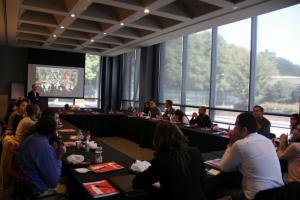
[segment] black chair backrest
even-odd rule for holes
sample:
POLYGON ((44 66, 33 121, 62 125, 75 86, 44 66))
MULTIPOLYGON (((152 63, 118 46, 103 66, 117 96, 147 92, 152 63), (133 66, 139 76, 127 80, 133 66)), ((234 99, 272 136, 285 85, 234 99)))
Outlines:
POLYGON ((300 182, 294 181, 284 186, 266 190, 258 192, 255 197, 255 200, 299 200, 300 198, 300 182))

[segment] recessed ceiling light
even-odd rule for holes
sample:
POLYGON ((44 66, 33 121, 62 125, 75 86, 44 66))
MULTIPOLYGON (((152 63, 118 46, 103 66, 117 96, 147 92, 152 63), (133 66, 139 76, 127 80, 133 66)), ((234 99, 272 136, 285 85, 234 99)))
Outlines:
POLYGON ((61 29, 64 29, 64 26, 60 26, 61 29))
POLYGON ((92 39, 89 41, 94 42, 94 40, 92 39))
POLYGON ((75 17, 75 14, 71 14, 71 17, 75 17))
POLYGON ((233 8, 233 9, 237 9, 239 7, 236 6, 234 7, 233 8))
POLYGON ((121 26, 125 25, 123 24, 125 23, 120 23, 121 26))
POLYGON ((149 9, 144 9, 144 13, 149 13, 149 9))
POLYGON ((53 35, 53 37, 56 37, 56 35, 53 35))
POLYGON ((105 32, 102 34, 106 35, 108 33, 105 32))

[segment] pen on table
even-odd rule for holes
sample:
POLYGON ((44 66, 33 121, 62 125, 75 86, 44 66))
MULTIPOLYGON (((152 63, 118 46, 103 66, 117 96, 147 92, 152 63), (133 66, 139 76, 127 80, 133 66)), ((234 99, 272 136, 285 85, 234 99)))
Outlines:
POLYGON ((209 170, 205 168, 205 171, 208 172, 209 170))

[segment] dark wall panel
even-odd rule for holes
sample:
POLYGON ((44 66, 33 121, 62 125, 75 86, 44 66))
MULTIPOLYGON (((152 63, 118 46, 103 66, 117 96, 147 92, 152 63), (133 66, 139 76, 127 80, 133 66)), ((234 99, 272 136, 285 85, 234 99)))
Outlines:
POLYGON ((11 83, 15 82, 16 83, 22 83, 27 84, 27 65, 28 67, 27 56, 28 52, 27 48, 18 48, 12 47, 0 46, 0 94, 3 95, 8 95, 8 99, 10 99, 11 93, 11 83))

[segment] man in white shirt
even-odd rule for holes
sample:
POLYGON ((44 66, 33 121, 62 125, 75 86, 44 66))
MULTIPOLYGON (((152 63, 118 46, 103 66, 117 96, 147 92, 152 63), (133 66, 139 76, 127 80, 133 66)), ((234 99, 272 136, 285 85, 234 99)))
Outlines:
MULTIPOLYGON (((257 192, 264 190, 282 186, 284 185, 281 172, 280 164, 274 146, 270 140, 263 136, 257 133, 258 127, 258 123, 255 117, 250 113, 242 113, 237 118, 235 124, 236 126, 234 130, 229 132, 229 142, 227 149, 222 158, 220 165, 222 172, 231 172, 239 170, 243 176, 241 185, 242 187, 242 196, 236 199, 254 199, 257 192)), ((226 191, 226 195, 230 195, 230 189, 226 191)))
POLYGON ((16 141, 20 144, 23 140, 24 137, 30 128, 36 123, 35 121, 39 116, 40 111, 40 107, 36 104, 32 103, 32 104, 27 105, 26 110, 28 116, 27 116, 20 121, 18 125, 16 130, 15 137, 16 141))

